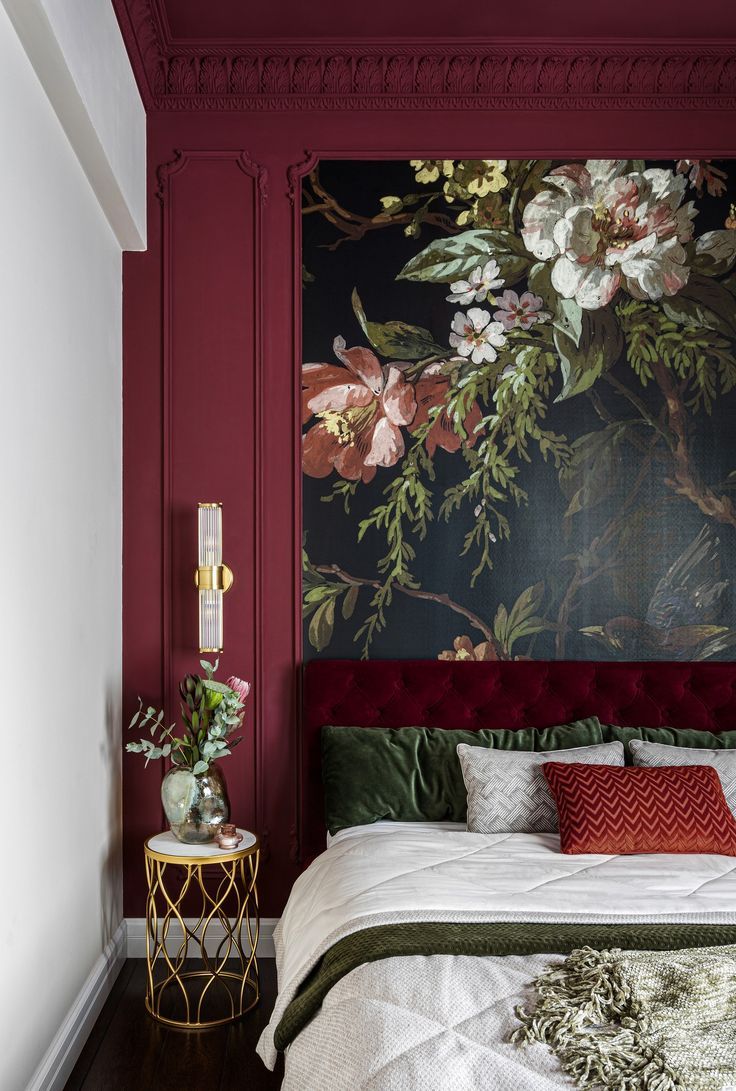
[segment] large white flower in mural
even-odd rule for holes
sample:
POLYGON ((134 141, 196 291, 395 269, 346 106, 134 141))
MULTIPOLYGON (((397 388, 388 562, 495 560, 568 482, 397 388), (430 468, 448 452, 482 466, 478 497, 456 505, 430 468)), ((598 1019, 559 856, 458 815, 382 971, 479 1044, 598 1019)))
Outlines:
POLYGON ((692 238, 692 222, 696 212, 693 203, 682 204, 687 179, 667 169, 650 169, 625 173, 623 160, 590 160, 585 164, 568 164, 552 171, 544 180, 556 188, 540 192, 524 209, 522 236, 527 249, 542 261, 554 261, 551 277, 553 287, 564 298, 573 298, 585 309, 594 310, 607 305, 621 286, 637 299, 655 301, 675 294, 687 283, 689 272, 684 244, 692 238))

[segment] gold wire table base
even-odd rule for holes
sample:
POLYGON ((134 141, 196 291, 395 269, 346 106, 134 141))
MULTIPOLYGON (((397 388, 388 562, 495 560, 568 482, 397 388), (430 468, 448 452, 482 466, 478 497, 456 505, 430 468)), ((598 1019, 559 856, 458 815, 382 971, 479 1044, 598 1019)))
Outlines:
POLYGON ((234 1022, 256 1005, 260 995, 256 950, 259 932, 258 901, 256 883, 259 859, 258 840, 248 848, 219 857, 167 856, 145 845, 145 858, 148 889, 146 908, 146 950, 147 968, 146 1009, 154 1019, 170 1027, 195 1030, 234 1022), (193 926, 183 914, 185 897, 191 891, 199 904, 199 913, 193 926), (208 890, 204 875, 206 868, 219 870, 221 874, 208 890), (222 934, 213 953, 214 937, 207 939, 215 927, 221 928, 222 934), (190 969, 192 959, 201 960, 203 969, 190 969), (184 1017, 176 1017, 177 1007, 184 1017))

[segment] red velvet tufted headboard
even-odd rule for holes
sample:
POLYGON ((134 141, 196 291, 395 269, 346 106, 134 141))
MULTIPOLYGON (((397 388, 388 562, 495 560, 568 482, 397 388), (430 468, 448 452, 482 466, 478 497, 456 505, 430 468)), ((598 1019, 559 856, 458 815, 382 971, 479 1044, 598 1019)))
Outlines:
POLYGON ((322 850, 325 842, 320 752, 320 730, 323 725, 379 727, 421 726, 462 729, 545 727, 596 714, 602 722, 631 726, 667 726, 719 731, 736 728, 736 663, 590 662, 571 661, 469 662, 422 660, 390 661, 315 660, 304 667, 301 810, 301 850, 303 859, 322 850))

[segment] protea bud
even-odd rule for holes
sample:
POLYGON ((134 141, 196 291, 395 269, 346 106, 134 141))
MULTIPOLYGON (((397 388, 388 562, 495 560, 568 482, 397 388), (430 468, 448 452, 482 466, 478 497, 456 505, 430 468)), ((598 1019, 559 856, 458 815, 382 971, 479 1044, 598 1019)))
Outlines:
POLYGON ((180 684, 179 688, 180 694, 189 709, 193 709, 198 708, 202 700, 203 694, 202 681, 199 675, 187 674, 180 684))
POLYGON ((232 676, 228 678, 226 683, 229 688, 235 692, 242 703, 245 703, 251 689, 251 684, 235 676, 232 676))

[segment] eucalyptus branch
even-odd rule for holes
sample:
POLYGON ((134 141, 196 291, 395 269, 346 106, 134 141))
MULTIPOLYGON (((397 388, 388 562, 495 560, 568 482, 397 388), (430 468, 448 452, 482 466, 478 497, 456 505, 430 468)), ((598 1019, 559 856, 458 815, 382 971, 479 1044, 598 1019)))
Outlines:
POLYGON ((139 707, 130 722, 129 727, 149 728, 151 737, 127 744, 127 752, 145 754, 146 764, 153 759, 170 758, 177 765, 189 768, 195 776, 206 771, 212 761, 228 755, 242 737, 233 738, 233 733, 242 726, 244 701, 250 690, 250 684, 232 676, 227 684, 216 681, 213 676, 218 666, 202 660, 201 665, 207 675, 204 679, 197 675, 187 675, 179 686, 183 703, 181 707, 185 733, 181 738, 172 736, 177 724, 165 725, 163 709, 158 711, 149 705, 145 710, 139 697, 139 707))

